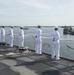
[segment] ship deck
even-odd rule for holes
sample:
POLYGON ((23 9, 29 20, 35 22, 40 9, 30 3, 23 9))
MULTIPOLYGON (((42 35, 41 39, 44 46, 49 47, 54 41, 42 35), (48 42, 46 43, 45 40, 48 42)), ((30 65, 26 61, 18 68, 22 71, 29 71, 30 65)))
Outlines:
POLYGON ((24 53, 19 53, 19 48, 15 46, 12 48, 11 49, 8 45, 2 46, 0 44, 0 75, 74 75, 74 61, 69 60, 62 58, 59 60, 58 61, 54 59, 53 61, 50 56, 50 55, 42 53, 44 54, 40 55, 35 54, 35 52, 31 50, 30 49, 23 52, 24 53))

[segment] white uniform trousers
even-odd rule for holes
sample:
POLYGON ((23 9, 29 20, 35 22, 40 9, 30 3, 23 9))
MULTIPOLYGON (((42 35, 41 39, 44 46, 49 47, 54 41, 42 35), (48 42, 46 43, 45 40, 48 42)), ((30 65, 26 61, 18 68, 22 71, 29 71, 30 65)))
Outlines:
POLYGON ((36 49, 36 54, 42 54, 42 39, 38 38, 36 38, 36 47, 35 51, 36 49))
POLYGON ((13 47, 13 37, 10 36, 10 47, 13 47))
POLYGON ((19 39, 19 48, 24 47, 24 37, 20 36, 19 39))
POLYGON ((1 42, 5 42, 5 36, 3 35, 1 35, 1 42))
POLYGON ((56 59, 59 59, 60 55, 59 56, 60 48, 60 44, 57 42, 53 42, 52 54, 52 57, 50 58, 54 58, 56 55, 56 59))

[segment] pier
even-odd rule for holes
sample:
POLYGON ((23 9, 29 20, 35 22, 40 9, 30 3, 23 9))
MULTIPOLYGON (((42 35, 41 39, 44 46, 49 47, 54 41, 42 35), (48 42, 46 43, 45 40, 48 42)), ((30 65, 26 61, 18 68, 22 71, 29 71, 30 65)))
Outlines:
POLYGON ((41 55, 36 55, 34 51, 29 49, 25 51, 22 53, 19 52, 19 48, 16 46, 15 46, 12 48, 9 47, 9 45, 4 45, 6 46, 0 45, 0 75, 74 75, 74 61, 70 60, 69 60, 62 58, 60 60, 56 61, 55 58, 53 61, 50 56, 50 55, 44 53, 41 55))

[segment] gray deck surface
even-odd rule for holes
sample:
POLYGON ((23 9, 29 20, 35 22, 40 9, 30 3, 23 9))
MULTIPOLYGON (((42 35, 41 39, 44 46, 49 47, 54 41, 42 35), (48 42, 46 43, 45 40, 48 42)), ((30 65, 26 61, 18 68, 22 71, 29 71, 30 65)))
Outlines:
POLYGON ((40 55, 36 55, 34 51, 29 50, 22 52, 24 53, 19 53, 19 48, 14 46, 15 47, 11 48, 7 45, 8 46, 0 46, 0 75, 74 75, 74 61, 68 60, 61 58, 61 59, 57 61, 54 59, 53 61, 50 57, 50 55, 44 54, 40 55))

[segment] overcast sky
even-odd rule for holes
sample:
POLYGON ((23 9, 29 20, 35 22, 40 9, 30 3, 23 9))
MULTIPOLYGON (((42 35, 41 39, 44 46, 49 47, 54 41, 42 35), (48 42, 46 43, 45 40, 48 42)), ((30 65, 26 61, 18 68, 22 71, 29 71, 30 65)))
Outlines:
POLYGON ((40 25, 45 26, 48 25, 46 26, 58 25, 62 25, 60 26, 65 25, 74 25, 74 0, 0 0, 0 25, 16 25, 31 26, 35 26, 40 25))

